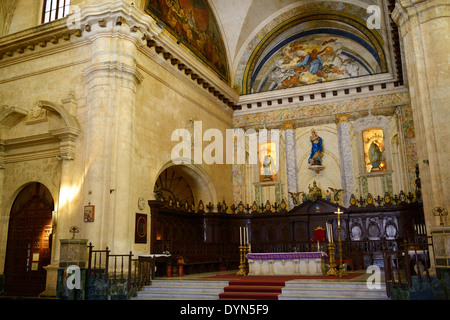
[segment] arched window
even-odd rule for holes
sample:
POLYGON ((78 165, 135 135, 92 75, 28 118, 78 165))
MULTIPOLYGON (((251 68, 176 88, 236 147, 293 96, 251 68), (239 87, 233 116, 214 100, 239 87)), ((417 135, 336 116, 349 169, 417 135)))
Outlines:
POLYGON ((63 18, 69 14, 70 0, 45 0, 44 3, 43 14, 42 19, 42 23, 46 23, 52 21, 63 18))

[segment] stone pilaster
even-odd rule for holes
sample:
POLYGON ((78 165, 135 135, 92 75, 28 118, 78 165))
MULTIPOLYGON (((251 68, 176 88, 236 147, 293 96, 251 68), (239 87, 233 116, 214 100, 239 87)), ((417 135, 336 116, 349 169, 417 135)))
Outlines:
MULTIPOLYGON (((294 129, 294 121, 285 121, 283 125, 285 132, 285 139, 286 161, 286 169, 287 183, 288 192, 298 193, 298 183, 297 160, 296 135, 294 129)), ((289 202, 289 209, 294 208, 294 204, 292 198, 288 196, 289 202)))
POLYGON ((348 121, 349 113, 345 113, 341 114, 336 114, 337 126, 338 144, 339 150, 340 168, 342 189, 344 189, 343 196, 343 205, 348 207, 351 194, 354 193, 354 185, 352 151, 351 143, 350 138, 350 127, 348 121))
POLYGON ((448 37, 450 25, 450 7, 447 0, 397 0, 396 7, 392 14, 392 18, 398 25, 403 42, 411 101, 417 145, 417 151, 422 187, 425 216, 427 227, 439 225, 438 219, 432 215, 433 208, 438 207, 450 208, 450 199, 447 195, 450 185, 450 132, 448 128, 448 102, 450 98, 450 85, 448 55, 450 48, 448 37))
POLYGON ((90 65, 84 70, 87 97, 86 130, 85 164, 87 169, 84 184, 82 205, 95 204, 95 222, 83 224, 86 234, 93 235, 89 240, 97 248, 109 247, 112 251, 121 253, 130 251, 133 238, 130 234, 133 221, 130 216, 134 209, 132 166, 134 133, 136 91, 143 78, 138 69, 136 59, 139 48, 145 48, 147 39, 156 36, 153 19, 122 1, 90 7, 80 14, 81 20, 76 23, 86 29, 85 36, 90 37, 92 55, 90 65))
POLYGON ((50 130, 49 132, 60 140, 60 150, 57 158, 60 162, 61 176, 58 200, 58 205, 56 213, 53 217, 53 232, 55 236, 53 240, 54 246, 52 249, 52 262, 59 261, 59 239, 64 238, 69 236, 69 229, 72 223, 79 223, 75 220, 78 215, 74 212, 72 201, 76 191, 74 187, 73 175, 74 169, 75 149, 75 142, 80 132, 78 128, 65 127, 65 128, 50 130))

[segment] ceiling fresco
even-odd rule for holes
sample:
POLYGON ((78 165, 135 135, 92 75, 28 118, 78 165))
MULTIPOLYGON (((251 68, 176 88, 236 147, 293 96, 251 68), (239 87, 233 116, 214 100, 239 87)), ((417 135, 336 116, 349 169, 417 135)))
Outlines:
POLYGON ((198 58, 211 69, 223 80, 229 83, 230 79, 229 75, 227 58, 224 43, 217 22, 206 0, 147 0, 145 11, 159 22, 163 22, 165 28, 178 42, 184 44, 198 58))
POLYGON ((383 40, 379 30, 368 28, 367 20, 370 15, 365 7, 349 3, 319 1, 312 3, 304 3, 280 14, 266 23, 253 37, 247 44, 235 69, 233 88, 240 94, 249 94, 296 87, 388 72, 383 40))

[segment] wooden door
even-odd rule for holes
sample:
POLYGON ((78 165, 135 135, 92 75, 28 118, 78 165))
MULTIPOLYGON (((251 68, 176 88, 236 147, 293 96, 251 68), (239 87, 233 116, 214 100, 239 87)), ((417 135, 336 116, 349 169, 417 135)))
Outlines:
POLYGON ((42 268, 50 263, 51 253, 52 213, 54 206, 49 190, 39 183, 35 183, 25 187, 17 197, 12 208, 9 223, 8 237, 5 266, 5 293, 9 295, 36 296, 45 290, 46 282, 46 271, 42 268))

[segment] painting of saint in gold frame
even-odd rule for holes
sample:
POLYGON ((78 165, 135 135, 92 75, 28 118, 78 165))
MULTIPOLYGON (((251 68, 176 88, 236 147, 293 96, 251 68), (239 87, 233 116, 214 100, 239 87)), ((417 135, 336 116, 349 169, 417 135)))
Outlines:
POLYGON ((363 131, 362 134, 364 154, 364 158, 365 170, 366 173, 381 172, 386 171, 387 169, 385 153, 385 141, 383 131, 381 128, 372 128, 363 131))
POLYGON ((94 222, 95 216, 95 206, 93 205, 89 205, 84 207, 84 222, 94 222))
POLYGON ((277 151, 276 149, 277 145, 275 142, 269 142, 271 141, 259 144, 259 170, 260 182, 273 182, 277 181, 278 164, 277 151))

